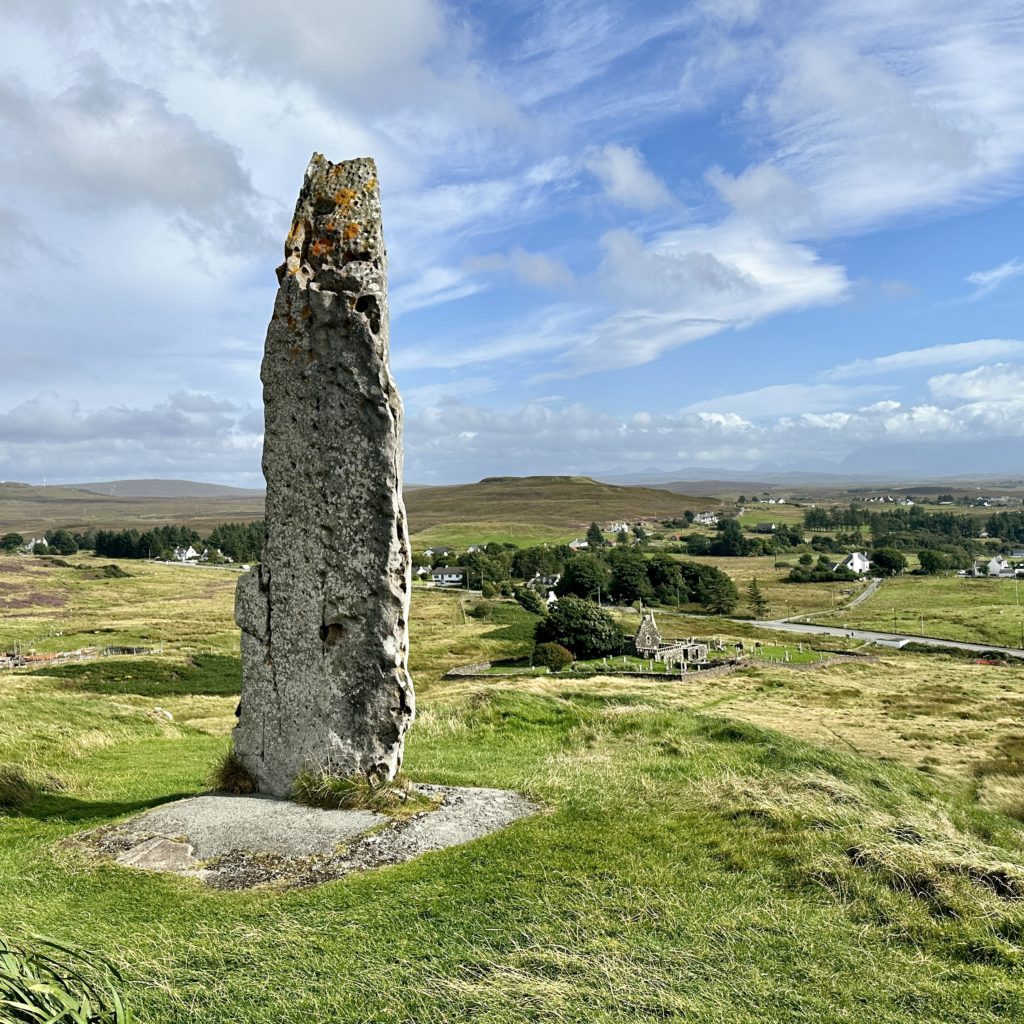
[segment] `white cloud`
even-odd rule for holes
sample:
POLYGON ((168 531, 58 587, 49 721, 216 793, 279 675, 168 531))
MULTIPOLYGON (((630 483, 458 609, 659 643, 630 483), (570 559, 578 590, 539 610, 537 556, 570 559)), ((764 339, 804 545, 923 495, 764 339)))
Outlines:
POLYGON ((584 162, 585 166, 601 183, 607 196, 622 205, 643 211, 650 211, 673 204, 674 200, 666 185, 650 170, 639 151, 634 147, 625 147, 613 144, 608 144, 600 148, 589 151, 584 162))
POLYGON ((878 376, 946 365, 963 364, 1007 356, 1024 354, 1024 341, 1004 339, 982 339, 968 342, 934 345, 867 359, 858 359, 824 372, 820 376, 827 380, 839 380, 859 377, 878 376))
POLYGON ((967 372, 937 375, 929 379, 928 388, 936 399, 990 402, 1002 400, 1015 401, 1024 400, 1024 365, 1000 363, 992 365, 980 366, 967 372))
POLYGON ((975 285, 975 290, 969 297, 972 301, 988 294, 1001 286, 1009 280, 1024 274, 1024 259, 1014 258, 995 267, 987 270, 973 272, 965 278, 968 283, 975 285))
MULTIPOLYGON (((878 388, 873 386, 852 387, 828 384, 782 384, 768 386, 751 391, 703 400, 686 406, 688 411, 715 411, 736 413, 753 420, 778 418, 781 414, 829 413, 862 401, 878 392, 878 388)), ((825 424, 827 420, 819 419, 818 424, 825 424)))

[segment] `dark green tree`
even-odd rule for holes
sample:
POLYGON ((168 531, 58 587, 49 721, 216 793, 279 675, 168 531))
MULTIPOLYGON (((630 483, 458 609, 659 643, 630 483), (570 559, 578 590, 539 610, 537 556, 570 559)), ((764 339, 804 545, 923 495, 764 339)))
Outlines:
POLYGON ((13 532, 9 532, 0 537, 0 550, 11 552, 15 551, 24 546, 25 542, 24 537, 19 533, 13 532))
POLYGON ((609 570, 605 563, 595 556, 587 554, 577 556, 568 563, 561 579, 555 589, 558 596, 571 595, 592 600, 596 600, 600 594, 608 594, 610 575, 609 570))
POLYGON ((619 653, 623 648, 625 639, 610 614, 591 602, 572 596, 567 596, 559 599, 546 617, 538 622, 534 632, 536 644, 556 643, 568 649, 575 657, 584 659, 619 653))
POLYGON ((646 562, 641 555, 629 557, 620 557, 613 562, 610 586, 610 593, 615 601, 628 604, 638 601, 648 601, 654 596, 648 577, 646 562))
POLYGON ((586 538, 589 548, 593 550, 598 550, 604 547, 605 543, 604 535, 600 527, 596 522, 592 522, 586 533, 586 538))
POLYGON ((78 545, 73 535, 66 529, 59 529, 47 535, 46 539, 51 553, 57 553, 63 555, 75 554, 78 550, 78 545))
POLYGON ((898 575, 906 569, 908 563, 906 557, 899 551, 893 548, 879 548, 871 553, 870 560, 875 568, 885 574, 898 575))
POLYGON ((747 588, 746 598, 748 607, 756 619, 763 619, 767 617, 769 605, 756 579, 751 579, 747 588))
POLYGON ((924 573, 933 575, 944 571, 949 568, 950 564, 949 558, 941 552, 933 550, 921 550, 918 556, 921 568, 924 573))

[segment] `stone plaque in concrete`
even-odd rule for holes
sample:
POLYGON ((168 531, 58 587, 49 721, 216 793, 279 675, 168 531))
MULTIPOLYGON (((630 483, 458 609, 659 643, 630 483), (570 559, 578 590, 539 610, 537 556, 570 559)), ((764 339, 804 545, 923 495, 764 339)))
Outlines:
POLYGON ((307 169, 288 237, 262 367, 265 413, 266 538, 261 564, 239 580, 235 615, 242 632, 243 683, 234 750, 262 793, 287 796, 298 772, 305 767, 341 775, 393 776, 401 764, 404 737, 414 715, 413 686, 407 670, 410 558, 402 490, 402 405, 389 369, 386 263, 376 166, 368 157, 334 164, 315 153, 307 169))

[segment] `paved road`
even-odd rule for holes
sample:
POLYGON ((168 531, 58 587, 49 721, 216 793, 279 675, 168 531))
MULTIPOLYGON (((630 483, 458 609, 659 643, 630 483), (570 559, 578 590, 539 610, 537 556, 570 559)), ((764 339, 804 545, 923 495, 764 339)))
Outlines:
POLYGON ((853 609, 876 592, 883 581, 881 577, 873 577, 867 588, 865 588, 862 592, 846 605, 844 610, 853 609))
POLYGON ((948 640, 922 636, 825 626, 786 620, 772 620, 768 621, 756 621, 751 624, 764 629, 806 634, 821 634, 859 639, 869 642, 879 642, 896 647, 909 642, 919 643, 937 647, 945 647, 979 652, 996 651, 1020 658, 1024 658, 1024 649, 1004 647, 994 645, 948 640))

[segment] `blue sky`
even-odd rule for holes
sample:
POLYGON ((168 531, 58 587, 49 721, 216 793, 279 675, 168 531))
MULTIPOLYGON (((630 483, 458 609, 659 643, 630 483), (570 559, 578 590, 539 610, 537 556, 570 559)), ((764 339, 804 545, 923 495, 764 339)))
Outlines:
POLYGON ((306 161, 315 149, 335 160, 371 154, 379 163, 390 264, 392 364, 406 403, 406 479, 448 483, 497 474, 639 472, 694 468, 1024 473, 1024 90, 1024 8, 1008 0, 869 0, 656 2, 383 0, 374 6, 340 2, 55 0, 29 5, 1 0, 0 114, 5 142, 0 158, 0 477, 23 480, 166 476, 258 485, 262 421, 258 369, 284 235, 306 161))

